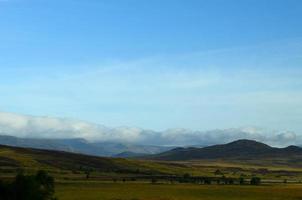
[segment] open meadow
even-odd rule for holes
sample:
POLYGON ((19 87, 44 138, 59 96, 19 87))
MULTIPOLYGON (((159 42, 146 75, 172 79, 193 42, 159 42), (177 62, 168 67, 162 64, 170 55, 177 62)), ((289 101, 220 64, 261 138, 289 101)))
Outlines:
POLYGON ((243 186, 235 185, 204 185, 182 184, 162 184, 140 183, 116 183, 94 182, 70 182, 66 183, 58 183, 56 189, 56 196, 61 200, 223 200, 291 200, 302 200, 302 185, 296 184, 277 184, 273 185, 251 186, 247 185, 243 186))

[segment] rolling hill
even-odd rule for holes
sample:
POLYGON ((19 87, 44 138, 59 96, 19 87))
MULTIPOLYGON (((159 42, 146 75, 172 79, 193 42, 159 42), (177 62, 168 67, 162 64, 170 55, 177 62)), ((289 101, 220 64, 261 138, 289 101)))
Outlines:
POLYGON ((39 169, 43 169, 57 173, 69 171, 73 173, 77 171, 81 173, 90 170, 101 173, 133 174, 150 174, 154 173, 159 174, 163 174, 159 169, 158 171, 156 165, 150 165, 145 161, 130 160, 119 158, 114 158, 102 157, 66 152, 62 151, 46 150, 29 148, 15 147, 0 145, 0 173, 14 173, 20 169, 29 170, 30 171, 39 169))
MULTIPOLYGON (((228 176, 238 176, 242 174, 249 176, 256 174, 267 178, 286 177, 302 177, 302 152, 301 148, 293 146, 285 148, 275 148, 258 142, 245 140, 240 140, 224 145, 218 145, 202 148, 179 148, 156 155, 130 159, 102 157, 61 151, 16 147, 0 145, 0 177, 14 176, 18 170, 22 169, 26 171, 31 172, 42 169, 46 170, 52 173, 57 177, 64 178, 79 177, 83 179, 87 170, 92 171, 95 177, 107 177, 111 178, 117 176, 122 177, 126 176, 171 175, 177 175, 181 176, 188 173, 195 176, 213 176, 216 170, 218 169, 228 176), (265 167, 265 174, 262 172, 265 167)), ((136 156, 129 152, 125 152, 126 156, 136 156)), ((120 157, 124 156, 123 152, 120 157)))
POLYGON ((298 160, 302 160, 302 148, 295 146, 289 146, 285 148, 280 148, 272 147, 268 145, 255 141, 251 140, 238 140, 233 142, 226 144, 210 146, 202 148, 188 147, 190 148, 176 148, 169 151, 147 157, 147 158, 157 160, 181 161, 186 160, 202 160, 211 159, 234 160, 244 160, 257 159, 282 158, 286 159, 291 158, 295 158, 298 160))

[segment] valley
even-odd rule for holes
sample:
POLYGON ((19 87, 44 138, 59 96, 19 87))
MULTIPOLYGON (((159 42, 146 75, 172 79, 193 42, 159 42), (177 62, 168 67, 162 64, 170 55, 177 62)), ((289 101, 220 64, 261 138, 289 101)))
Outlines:
POLYGON ((54 177, 56 182, 56 195, 62 200, 75 199, 102 199, 106 200, 121 199, 140 199, 144 200, 161 199, 169 200, 176 199, 239 199, 243 196, 247 199, 267 199, 270 193, 274 191, 275 199, 284 199, 284 195, 280 195, 277 191, 288 192, 288 199, 296 199, 300 194, 298 190, 302 189, 302 181, 301 156, 299 147, 294 147, 290 156, 283 156, 282 150, 265 145, 257 142, 244 140, 217 146, 213 146, 202 148, 187 148, 185 151, 196 151, 202 152, 206 149, 209 157, 201 159, 163 159, 162 155, 169 155, 181 152, 185 150, 179 148, 163 153, 135 158, 123 158, 101 157, 62 151, 5 146, 0 145, 0 178, 9 181, 21 170, 28 174, 32 174, 41 169, 46 171, 54 177), (250 149, 256 149, 263 152, 263 156, 258 155, 253 157, 245 155, 252 153, 250 149), (262 180, 258 185, 251 185, 251 181, 254 176, 262 180), (237 151, 241 148, 241 153, 226 157, 222 156, 226 153, 237 151), (219 157, 218 151, 222 155, 219 157), (264 152, 262 147, 266 148, 264 152))

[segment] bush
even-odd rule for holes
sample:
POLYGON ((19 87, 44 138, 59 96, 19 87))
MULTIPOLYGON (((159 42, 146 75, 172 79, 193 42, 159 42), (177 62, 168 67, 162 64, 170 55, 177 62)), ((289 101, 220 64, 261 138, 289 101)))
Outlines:
POLYGON ((35 175, 31 175, 27 176, 22 173, 18 174, 15 179, 12 183, 8 183, 0 182, 0 199, 3 200, 53 200, 57 199, 53 197, 54 193, 54 179, 50 176, 44 171, 40 171, 35 175))
POLYGON ((152 184, 156 184, 157 183, 157 179, 153 177, 152 176, 151 182, 152 184))
POLYGON ((219 176, 224 174, 218 169, 214 172, 215 176, 219 176))
POLYGON ((243 185, 245 181, 243 177, 240 177, 239 182, 240 185, 243 185))
POLYGON ((261 183, 261 179, 258 177, 252 177, 250 181, 250 184, 253 185, 260 185, 261 183))

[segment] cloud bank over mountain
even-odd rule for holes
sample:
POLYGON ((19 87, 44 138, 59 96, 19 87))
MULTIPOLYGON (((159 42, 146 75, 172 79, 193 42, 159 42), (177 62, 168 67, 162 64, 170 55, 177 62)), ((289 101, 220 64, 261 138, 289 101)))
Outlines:
POLYGON ((187 129, 170 129, 163 131, 144 130, 144 129, 129 127, 122 127, 112 128, 83 121, 62 118, 44 117, 39 117, 2 112, 0 112, 0 134, 28 138, 84 138, 89 140, 98 141, 123 142, 150 145, 202 145, 200 146, 224 143, 239 139, 251 139, 256 140, 277 146, 284 146, 294 144, 302 144, 302 139, 300 135, 290 131, 278 131, 268 130, 261 128, 249 127, 237 128, 221 129, 206 131, 195 131, 187 129))

